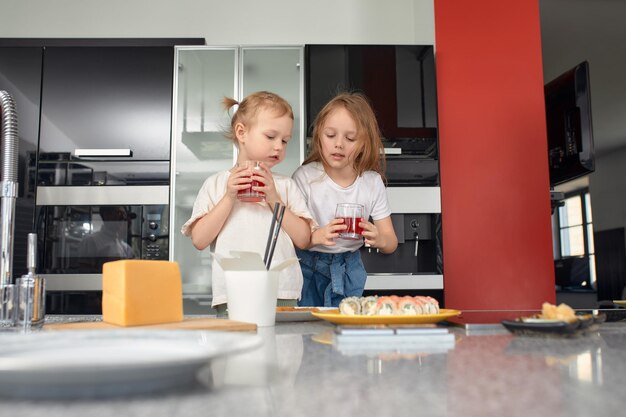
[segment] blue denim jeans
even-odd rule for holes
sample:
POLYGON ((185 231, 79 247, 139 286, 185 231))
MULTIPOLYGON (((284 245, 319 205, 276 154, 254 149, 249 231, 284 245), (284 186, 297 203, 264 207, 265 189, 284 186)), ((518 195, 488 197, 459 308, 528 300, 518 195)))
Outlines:
POLYGON ((338 306, 343 298, 351 296, 362 296, 367 276, 359 251, 332 254, 310 251, 296 250, 300 263, 303 275, 303 284, 302 295, 298 306, 338 306))

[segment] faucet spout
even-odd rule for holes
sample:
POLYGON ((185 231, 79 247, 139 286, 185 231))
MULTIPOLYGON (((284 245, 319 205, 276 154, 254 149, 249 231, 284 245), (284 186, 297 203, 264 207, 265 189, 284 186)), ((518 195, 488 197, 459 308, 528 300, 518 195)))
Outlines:
POLYGON ((0 146, 1 154, 0 199, 0 248, 1 252, 0 265, 0 287, 12 283, 12 269, 15 213, 15 204, 18 192, 18 180, 17 176, 18 158, 18 148, 19 140, 17 130, 17 117, 13 98, 5 91, 0 91, 0 146))

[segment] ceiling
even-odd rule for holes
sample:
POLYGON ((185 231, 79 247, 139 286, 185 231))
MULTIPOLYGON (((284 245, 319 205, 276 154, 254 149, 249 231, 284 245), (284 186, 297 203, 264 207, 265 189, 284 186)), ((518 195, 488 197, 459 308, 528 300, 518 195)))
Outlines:
POLYGON ((590 80, 590 88, 592 100, 592 114, 595 150, 597 158, 620 147, 626 147, 626 45, 626 26, 622 22, 626 14, 626 0, 540 0, 541 30, 543 56, 544 78, 546 83, 585 60, 589 62, 590 80))

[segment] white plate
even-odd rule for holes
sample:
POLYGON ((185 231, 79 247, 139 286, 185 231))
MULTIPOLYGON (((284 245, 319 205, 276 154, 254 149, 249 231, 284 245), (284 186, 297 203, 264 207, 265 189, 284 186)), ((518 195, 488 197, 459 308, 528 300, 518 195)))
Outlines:
POLYGON ((0 334, 0 392, 3 396, 35 398, 84 397, 100 397, 153 392, 197 383, 197 372, 214 358, 257 347, 263 343, 258 335, 212 331, 157 331, 124 329, 119 330, 41 332, 26 334, 0 334))
MULTIPOLYGON (((304 310, 311 307, 302 307, 302 311, 299 311, 301 307, 294 307, 294 311, 276 311, 276 322, 289 322, 310 321, 314 321, 321 319, 312 315, 310 310, 304 310)), ((321 312, 328 310, 333 310, 337 307, 315 307, 321 312)))

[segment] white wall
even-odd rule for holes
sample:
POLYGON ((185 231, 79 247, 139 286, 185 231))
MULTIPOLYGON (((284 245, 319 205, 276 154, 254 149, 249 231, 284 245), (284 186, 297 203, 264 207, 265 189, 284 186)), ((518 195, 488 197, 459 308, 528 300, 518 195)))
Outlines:
POLYGON ((290 45, 317 43, 434 44, 434 0, 320 0, 308 1, 286 0, 88 0, 0 0, 0 37, 17 38, 92 37, 96 38, 169 37, 202 37, 210 45, 259 44, 290 45))
POLYGON ((589 185, 592 207, 592 212, 594 227, 594 231, 599 231, 625 227, 626 221, 626 146, 607 154, 603 155, 596 160, 596 171, 589 176, 589 185))

